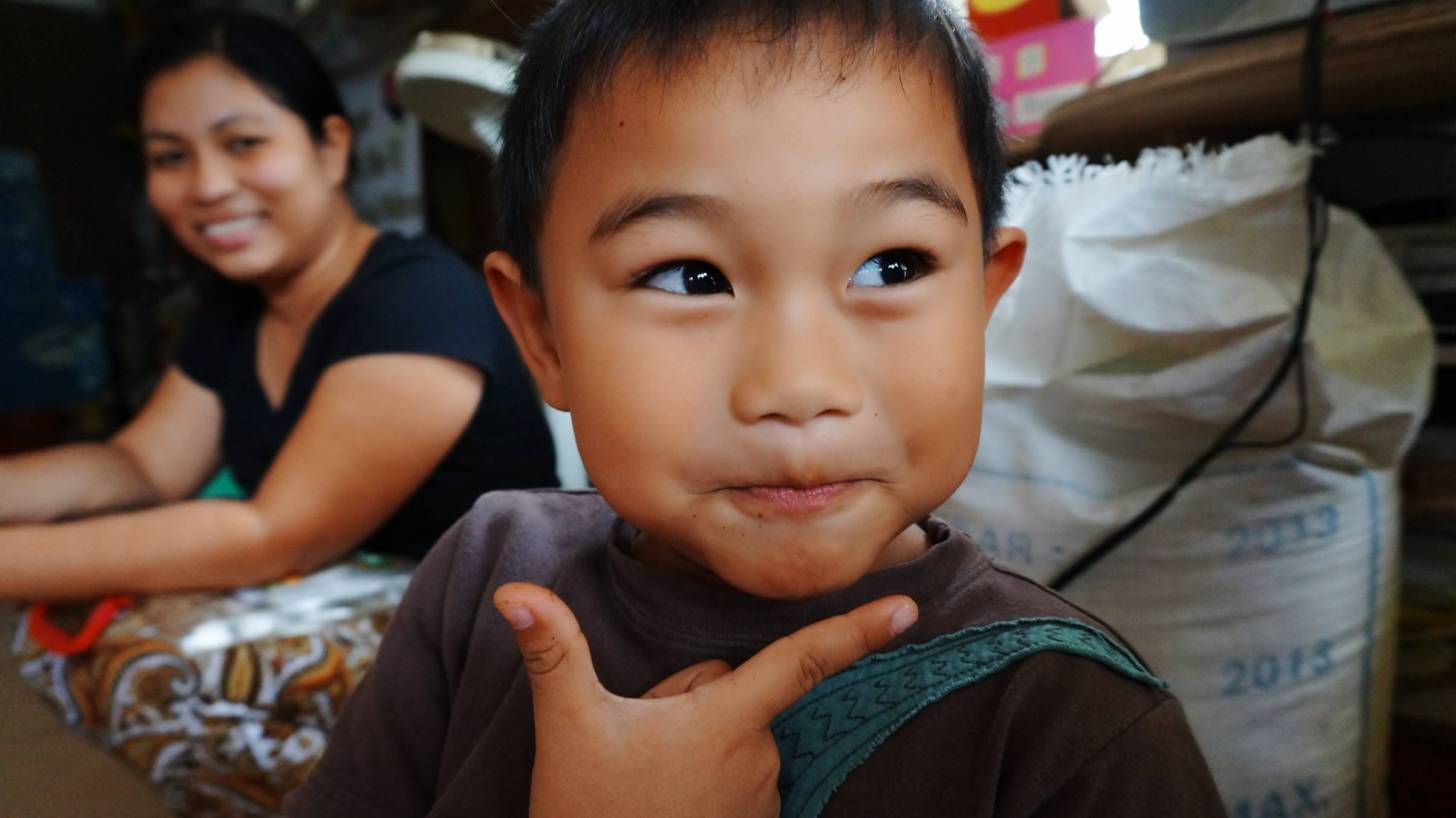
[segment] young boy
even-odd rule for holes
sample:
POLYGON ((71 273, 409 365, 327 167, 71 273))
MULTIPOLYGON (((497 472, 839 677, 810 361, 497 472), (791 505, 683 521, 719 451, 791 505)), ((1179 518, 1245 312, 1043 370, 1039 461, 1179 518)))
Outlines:
POLYGON ((966 536, 928 515, 965 477, 979 441, 985 321, 1019 269, 1026 240, 1017 229, 997 229, 1003 173, 985 72, 961 16, 933 0, 564 0, 531 32, 504 130, 500 192, 505 250, 486 259, 491 289, 549 404, 572 412, 581 453, 600 493, 499 493, 485 496, 425 559, 369 676, 349 702, 311 779, 286 802, 291 816, 739 816, 1212 816, 1224 811, 1178 704, 1096 618, 989 561, 966 536))

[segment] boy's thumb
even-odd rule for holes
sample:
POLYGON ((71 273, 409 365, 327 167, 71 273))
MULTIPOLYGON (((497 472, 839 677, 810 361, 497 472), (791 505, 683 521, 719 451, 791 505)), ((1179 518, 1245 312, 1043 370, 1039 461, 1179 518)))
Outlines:
POLYGON ((493 596, 493 603, 515 632, 517 643, 533 690, 534 706, 538 714, 547 709, 565 707, 590 701, 602 692, 592 664, 588 645, 575 617, 563 600, 545 588, 527 583, 510 583, 500 587, 493 596))
POLYGON ((892 596, 869 603, 844 614, 815 623, 776 641, 738 667, 731 675, 740 682, 734 689, 749 724, 767 728, 774 718, 828 677, 840 671, 883 646, 915 622, 919 614, 915 603, 907 596, 892 596))

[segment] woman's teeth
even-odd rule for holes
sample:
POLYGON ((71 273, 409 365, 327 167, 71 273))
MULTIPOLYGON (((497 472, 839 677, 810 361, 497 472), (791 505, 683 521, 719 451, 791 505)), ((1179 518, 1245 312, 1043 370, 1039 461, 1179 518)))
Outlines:
POLYGON ((202 227, 202 232, 209 237, 226 237, 249 229, 257 225, 262 220, 258 215, 241 217, 223 222, 209 224, 202 227))

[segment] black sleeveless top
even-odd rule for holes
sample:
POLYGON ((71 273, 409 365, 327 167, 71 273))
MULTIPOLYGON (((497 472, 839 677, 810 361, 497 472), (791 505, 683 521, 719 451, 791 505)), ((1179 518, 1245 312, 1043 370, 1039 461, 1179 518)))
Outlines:
POLYGON ((177 354, 176 363, 187 376, 217 394, 224 408, 223 447, 226 465, 249 495, 254 492, 305 409, 321 376, 334 363, 369 354, 408 353, 442 356, 472 365, 484 373, 487 384, 473 417, 446 457, 402 507, 359 547, 363 550, 419 558, 486 490, 556 486, 553 446, 545 420, 512 339, 495 309, 483 277, 433 239, 381 233, 371 246, 356 272, 319 315, 306 338, 279 407, 271 407, 258 378, 256 366, 257 331, 264 304, 258 290, 213 278, 177 354))

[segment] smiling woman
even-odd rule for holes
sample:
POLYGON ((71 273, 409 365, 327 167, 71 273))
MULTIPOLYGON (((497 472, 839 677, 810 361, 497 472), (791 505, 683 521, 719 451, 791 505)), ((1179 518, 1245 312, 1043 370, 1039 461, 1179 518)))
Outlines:
POLYGON ((341 105, 314 124, 273 98, 242 70, 216 55, 204 55, 154 76, 144 89, 140 114, 144 140, 148 197, 156 212, 183 247, 226 278, 243 283, 265 284, 300 267, 328 250, 327 243, 341 244, 337 251, 355 253, 372 238, 373 228, 355 218, 346 200, 337 195, 345 177, 351 136, 341 105))
POLYGON ((512 344, 480 276, 430 239, 383 234, 356 214, 345 192, 354 135, 338 93, 321 64, 289 30, 260 16, 213 12, 178 18, 158 31, 136 58, 134 93, 150 205, 181 247, 213 271, 204 300, 172 365, 139 415, 108 442, 76 445, 0 461, 0 599, 47 599, 253 584, 312 569, 361 547, 418 558, 483 492, 494 488, 556 485, 549 433, 512 344), (229 468, 248 495, 240 501, 189 500, 222 467, 229 468))

